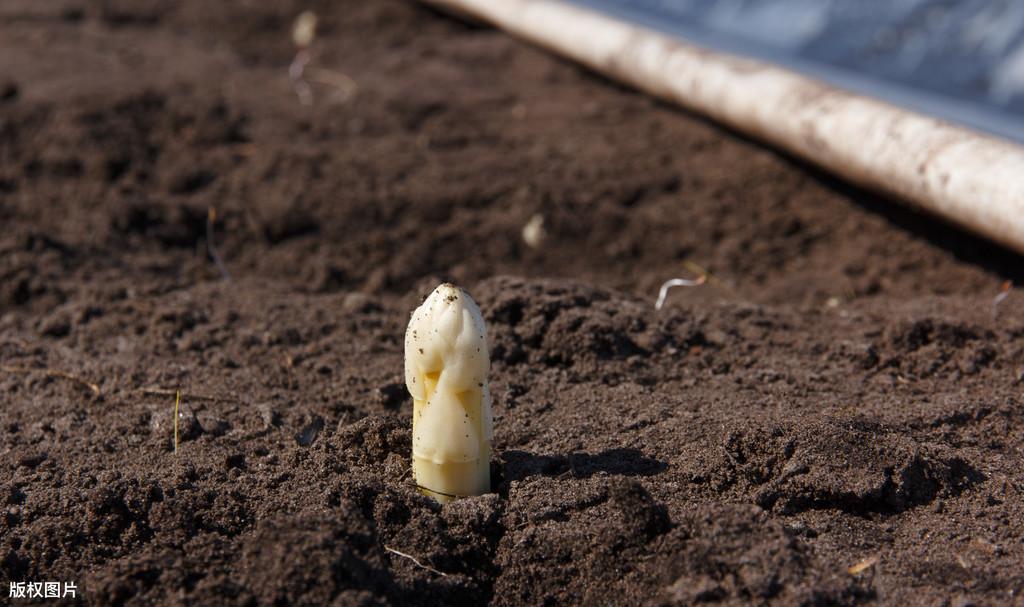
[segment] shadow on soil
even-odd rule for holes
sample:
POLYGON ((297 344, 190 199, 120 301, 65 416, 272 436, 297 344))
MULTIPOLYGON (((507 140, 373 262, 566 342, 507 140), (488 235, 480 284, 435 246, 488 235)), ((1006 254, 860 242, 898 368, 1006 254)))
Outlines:
MULTIPOLYGON (((658 107, 671 110, 708 125, 734 138, 741 140, 754 147, 768 150, 803 170, 813 179, 828 189, 845 197, 853 204, 882 217, 901 230, 914 235, 941 249, 948 251, 958 260, 983 268, 1017 284, 1024 284, 1024 257, 1008 248, 976 235, 954 224, 926 213, 890 195, 865 188, 844 180, 820 167, 777 147, 771 145, 726 125, 660 100, 655 100, 654 104, 658 107)), ((584 70, 603 82, 608 83, 621 91, 638 95, 642 94, 615 82, 600 74, 584 70)))
POLYGON ((782 153, 792 162, 801 166, 815 179, 829 189, 846 197, 853 203, 884 218, 898 228, 923 239, 933 245, 949 252, 960 261, 983 268, 1017 284, 1024 283, 1024 257, 1007 248, 975 235, 953 224, 918 210, 898 200, 857 187, 797 158, 782 153))
POLYGON ((565 455, 538 455, 523 451, 506 451, 503 455, 504 462, 501 475, 504 482, 518 481, 534 476, 553 476, 570 475, 575 478, 587 478, 599 473, 628 476, 651 476, 664 471, 667 467, 666 463, 643 455, 639 450, 632 448, 618 448, 604 451, 596 454, 576 453, 565 455))

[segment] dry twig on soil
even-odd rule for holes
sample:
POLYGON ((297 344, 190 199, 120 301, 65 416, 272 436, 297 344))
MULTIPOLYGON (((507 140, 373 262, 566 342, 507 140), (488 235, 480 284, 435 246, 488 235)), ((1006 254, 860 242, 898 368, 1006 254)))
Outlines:
POLYGON ((54 369, 46 368, 37 368, 13 366, 1 366, 0 370, 10 373, 25 374, 29 374, 35 372, 42 372, 48 377, 67 379, 68 380, 88 388, 96 396, 100 396, 101 391, 98 385, 70 373, 54 369))
POLYGON ((181 396, 180 391, 176 391, 174 414, 174 453, 177 454, 179 442, 179 419, 180 397, 181 396))
POLYGON ((152 387, 148 388, 141 388, 137 390, 138 393, 151 396, 174 396, 180 393, 180 397, 200 401, 223 402, 236 402, 237 399, 229 397, 183 392, 177 390, 157 387, 152 387))
POLYGON ((877 564, 880 558, 877 555, 866 558, 854 565, 848 568, 847 572, 851 575, 857 575, 863 572, 877 564))

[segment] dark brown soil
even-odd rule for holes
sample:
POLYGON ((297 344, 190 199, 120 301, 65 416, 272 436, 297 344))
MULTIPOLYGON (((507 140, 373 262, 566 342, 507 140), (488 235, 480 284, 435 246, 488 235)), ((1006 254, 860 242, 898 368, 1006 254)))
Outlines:
POLYGON ((531 605, 554 604, 1024 604, 1024 341, 1024 299, 1013 292, 993 315, 992 301, 1004 280, 1023 278, 1019 258, 836 181, 729 132, 616 86, 491 30, 467 25, 402 1, 4 0, 0 13, 0 603, 10 581, 75 581, 85 604, 311 604, 531 605), (402 384, 402 337, 408 312, 445 277, 470 288, 489 324, 496 423, 494 493, 441 507, 417 493, 409 476, 411 404, 402 384), (300 105, 287 75, 292 20, 307 7, 321 18, 311 66, 348 75, 359 85, 354 98, 317 83, 312 107, 300 105), (719 280, 702 288, 674 290, 661 312, 652 307, 660 283, 688 272, 687 261, 709 269, 719 280), (537 250, 524 245, 520 230, 536 212, 544 215, 547 237, 537 250), (229 281, 207 253, 209 208, 217 209, 214 233, 229 281), (173 453, 173 391, 183 390, 179 453, 173 453))

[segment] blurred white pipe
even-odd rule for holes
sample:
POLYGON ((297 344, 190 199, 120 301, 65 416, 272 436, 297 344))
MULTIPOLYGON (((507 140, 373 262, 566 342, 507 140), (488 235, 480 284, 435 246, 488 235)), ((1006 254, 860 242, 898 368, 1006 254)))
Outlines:
POLYGON ((657 32, 556 0, 421 0, 454 13, 474 16, 613 78, 718 121, 789 152, 862 186, 882 190, 1024 254, 1024 149, 1008 142, 833 87, 802 75, 761 62, 698 48, 657 32))

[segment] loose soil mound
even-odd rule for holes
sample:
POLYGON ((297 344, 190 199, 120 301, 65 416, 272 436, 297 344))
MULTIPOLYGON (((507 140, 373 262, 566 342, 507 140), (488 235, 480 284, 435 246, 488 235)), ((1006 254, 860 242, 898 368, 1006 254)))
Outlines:
POLYGON ((1024 411, 1020 396, 1024 313, 1014 293, 992 314, 1001 281, 1020 278, 1019 258, 837 182, 728 132, 592 76, 491 30, 467 25, 397 0, 251 3, 7 0, 0 11, 0 340, 0 581, 74 581, 87 604, 498 604, 1019 604, 1024 587, 1024 411), (444 277, 469 287, 489 322, 496 424, 494 493, 441 507, 415 491, 409 472, 411 403, 402 384, 402 339, 408 312, 444 277), (314 83, 314 105, 300 105, 288 77, 291 20, 308 7, 321 17, 311 74, 345 73, 359 85, 353 97, 334 85, 314 83), (652 308, 659 284, 687 272, 686 261, 709 269, 717 279, 703 288, 673 290, 663 311, 652 308), (521 228, 539 212, 547 235, 538 249, 524 244, 521 228), (209 208, 217 209, 213 232, 230 281, 207 255, 209 208), (183 390, 179 450, 173 453, 173 392, 183 390))

